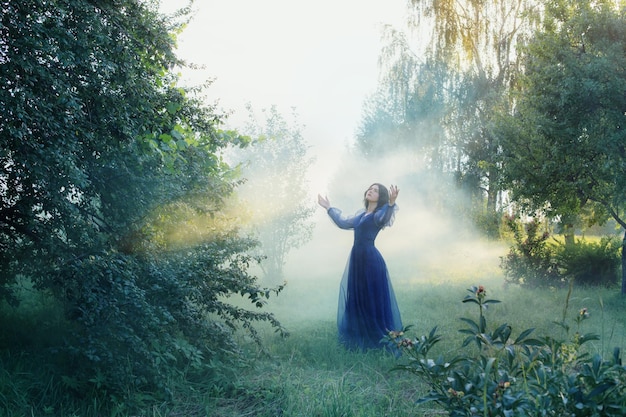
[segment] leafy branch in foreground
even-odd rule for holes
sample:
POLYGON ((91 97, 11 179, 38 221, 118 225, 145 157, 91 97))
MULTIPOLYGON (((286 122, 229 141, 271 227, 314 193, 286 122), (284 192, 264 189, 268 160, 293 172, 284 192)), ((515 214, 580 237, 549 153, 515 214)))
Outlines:
MULTIPOLYGON (((479 322, 467 317, 460 319, 469 326, 459 331, 468 335, 462 345, 463 352, 448 361, 441 356, 433 359, 429 356, 432 348, 442 339, 435 326, 428 335, 413 339, 405 337, 405 332, 389 332, 386 342, 395 344, 408 358, 408 363, 399 365, 395 369, 413 373, 426 382, 430 390, 427 395, 419 399, 420 403, 434 401, 443 407, 451 417, 474 416, 623 416, 626 411, 626 369, 622 366, 619 347, 614 350, 612 357, 604 359, 598 354, 591 356, 583 349, 583 345, 599 337, 594 334, 583 334, 579 332, 582 322, 590 316, 586 308, 580 310, 576 318, 577 330, 572 336, 562 340, 549 336, 531 338, 534 328, 526 329, 513 338, 511 326, 505 323, 492 330, 488 329, 484 311, 487 306, 500 301, 486 299, 486 289, 481 286, 469 288, 470 295, 463 299, 463 303, 476 304, 479 308, 479 322), (466 350, 467 346, 474 341, 478 350, 466 350)), ((568 336, 570 327, 564 327, 568 336)))

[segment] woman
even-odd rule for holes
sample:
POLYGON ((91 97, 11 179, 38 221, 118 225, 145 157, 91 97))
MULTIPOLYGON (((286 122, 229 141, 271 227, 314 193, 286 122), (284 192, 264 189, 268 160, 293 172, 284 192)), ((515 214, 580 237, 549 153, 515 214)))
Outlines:
POLYGON ((341 282, 339 300, 337 321, 340 340, 347 348, 365 350, 371 348, 381 347, 381 339, 391 330, 402 330, 401 318, 384 259, 373 243, 380 230, 392 224, 397 210, 396 201, 399 191, 396 186, 391 185, 388 191, 382 184, 376 183, 370 186, 364 195, 365 210, 361 210, 353 216, 344 217, 339 209, 332 207, 327 197, 318 196, 318 202, 327 212, 336 225, 343 229, 354 229, 354 244, 341 282))

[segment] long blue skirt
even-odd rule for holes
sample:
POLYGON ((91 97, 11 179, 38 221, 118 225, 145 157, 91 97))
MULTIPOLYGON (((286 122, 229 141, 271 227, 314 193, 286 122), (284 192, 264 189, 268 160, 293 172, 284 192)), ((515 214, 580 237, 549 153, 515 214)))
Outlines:
POLYGON ((340 342, 349 349, 362 350, 385 347, 381 340, 390 330, 402 330, 402 323, 400 313, 384 259, 376 247, 372 244, 353 246, 341 281, 338 306, 337 322, 340 342))

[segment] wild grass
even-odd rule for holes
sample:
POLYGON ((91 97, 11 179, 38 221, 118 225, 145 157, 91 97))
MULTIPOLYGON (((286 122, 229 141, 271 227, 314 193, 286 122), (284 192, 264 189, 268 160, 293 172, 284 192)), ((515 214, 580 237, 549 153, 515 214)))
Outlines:
MULTIPOLYGON (((171 402, 150 404, 149 393, 144 393, 144 403, 149 404, 140 415, 156 417, 248 417, 377 417, 440 416, 445 414, 433 404, 415 405, 428 388, 412 374, 391 370, 403 360, 381 349, 363 353, 348 351, 338 344, 335 324, 337 281, 311 278, 293 279, 277 298, 270 299, 267 306, 291 333, 288 338, 280 338, 269 326, 260 328, 265 349, 260 349, 241 335, 249 364, 222 378, 219 384, 213 379, 200 379, 180 385, 171 402)), ((435 353, 448 358, 459 354, 464 336, 457 331, 463 327, 460 317, 474 317, 476 310, 461 302, 471 285, 485 285, 489 297, 502 302, 490 306, 486 313, 490 328, 505 322, 513 326, 513 338, 527 328, 535 328, 535 334, 561 336, 565 330, 559 323, 567 322, 571 331, 599 334, 600 339, 589 344, 587 349, 609 356, 614 347, 626 348, 626 299, 620 295, 618 288, 575 288, 568 300, 567 289, 537 290, 505 285, 502 275, 493 262, 455 269, 449 263, 447 270, 436 261, 432 268, 422 266, 417 275, 410 266, 405 270, 393 269, 394 287, 405 325, 411 325, 410 336, 426 334, 436 325, 443 339, 435 353), (574 318, 583 307, 591 313, 581 329, 576 329, 574 318)), ((39 339, 58 337, 60 320, 54 309, 46 310, 45 301, 28 304, 31 314, 19 316, 3 313, 1 327, 4 335, 3 352, 9 352, 7 344, 21 334, 24 343, 21 356, 0 355, 0 416, 13 417, 27 415, 72 416, 137 416, 97 398, 84 398, 81 403, 67 403, 71 389, 46 361, 45 352, 33 348, 46 342, 39 339), (43 335, 27 337, 28 329, 38 325, 50 328, 43 335), (23 410, 34 410, 26 415, 23 410)))
MULTIPOLYGON (((299 310, 278 301, 274 312, 292 332, 289 338, 281 339, 270 333, 265 335, 268 356, 259 358, 255 366, 242 373, 237 395, 216 402, 212 415, 225 416, 424 416, 443 415, 433 404, 418 406, 414 403, 428 388, 413 376, 390 370, 403 360, 381 351, 362 353, 349 352, 337 345, 333 311, 328 311, 325 317, 319 317, 318 306, 328 302, 313 295, 325 292, 302 288, 302 294, 286 294, 284 298, 298 300, 299 310), (310 319, 302 312, 309 309, 310 319)), ((498 299, 502 303, 490 305, 486 314, 491 329, 507 322, 513 326, 513 338, 530 327, 537 336, 565 337, 564 323, 570 326, 569 332, 596 333, 601 339, 590 343, 587 348, 596 353, 610 356, 614 347, 626 348, 626 323, 623 319, 626 305, 618 289, 575 288, 568 299, 567 289, 536 290, 504 285, 503 276, 494 275, 446 281, 400 282, 395 287, 405 325, 414 326, 410 332, 414 336, 426 334, 436 325, 443 339, 435 352, 449 358, 459 353, 464 337, 458 330, 464 326, 459 317, 470 317, 476 320, 474 308, 461 302, 471 285, 485 285, 489 298, 498 299), (581 308, 587 308, 591 315, 580 329, 576 328, 575 319, 581 308)))

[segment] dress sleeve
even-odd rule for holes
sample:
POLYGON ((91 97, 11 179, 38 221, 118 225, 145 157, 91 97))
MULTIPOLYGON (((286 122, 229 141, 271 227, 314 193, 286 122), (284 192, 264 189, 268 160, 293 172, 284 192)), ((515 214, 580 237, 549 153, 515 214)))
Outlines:
POLYGON ((393 225, 395 219, 395 215, 399 208, 397 204, 392 205, 386 204, 377 210, 374 214, 374 220, 377 225, 382 228, 388 227, 393 225))
POLYGON ((349 216, 347 217, 342 215, 342 211, 336 208, 332 207, 327 210, 328 214, 332 220, 339 228, 344 229, 354 229, 354 224, 355 216, 349 216))

